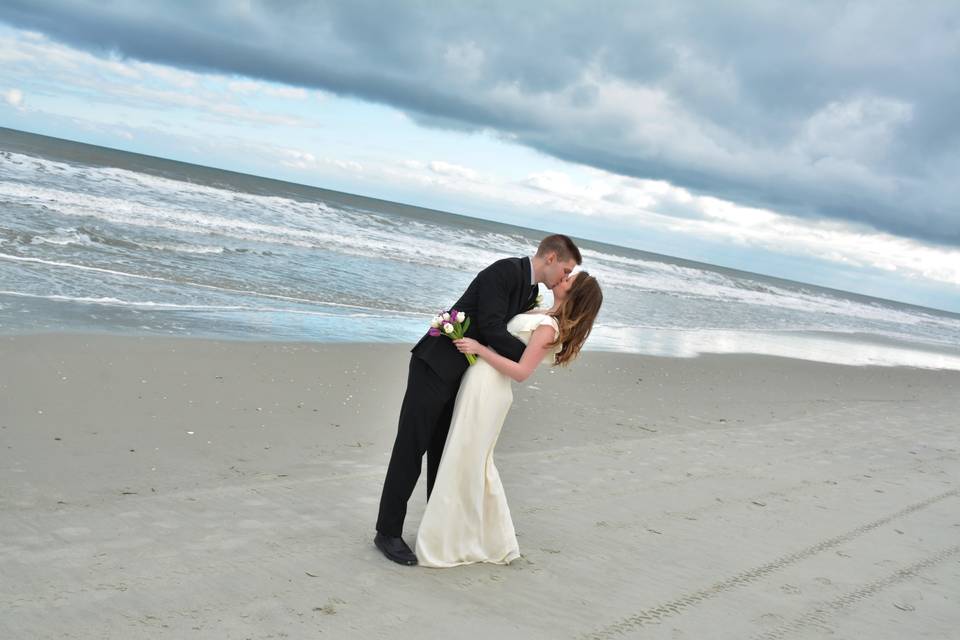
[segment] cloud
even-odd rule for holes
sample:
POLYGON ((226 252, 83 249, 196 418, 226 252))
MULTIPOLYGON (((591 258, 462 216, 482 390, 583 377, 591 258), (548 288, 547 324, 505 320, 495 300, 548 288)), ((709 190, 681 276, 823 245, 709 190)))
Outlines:
POLYGON ((250 94, 262 94, 275 97, 298 100, 303 100, 307 98, 309 92, 304 89, 297 87, 271 85, 266 83, 247 80, 236 80, 228 83, 228 87, 230 91, 243 95, 250 94))
POLYGON ((359 173, 364 171, 363 165, 357 161, 323 157, 318 157, 313 153, 299 149, 281 148, 270 145, 252 145, 245 143, 248 148, 251 146, 266 157, 276 157, 283 166, 303 171, 312 171, 322 166, 334 167, 340 170, 350 173, 359 173))
POLYGON ((23 98, 23 94, 21 90, 16 88, 12 88, 2 94, 6 103, 13 107, 18 109, 22 108, 23 98))
POLYGON ((309 152, 293 149, 282 149, 280 152, 282 165, 297 169, 308 169, 316 166, 317 162, 315 155, 309 152))
POLYGON ((523 2, 455 3, 443 5, 375 2, 210 2, 178 5, 124 2, 6 0, 0 7, 0 19, 94 52, 106 64, 130 65, 128 59, 176 67, 186 73, 215 72, 247 81, 326 91, 392 105, 423 125, 466 130, 487 130, 552 156, 628 177, 670 183, 691 193, 814 220, 843 219, 893 234, 943 245, 960 246, 960 120, 955 117, 960 85, 942 70, 960 67, 960 9, 953 3, 845 2, 637 3, 624 0, 605 3, 603 12, 590 2, 555 3, 548 11, 530 11, 523 2))
POLYGON ((474 170, 464 166, 452 163, 441 161, 433 161, 428 164, 429 169, 436 174, 446 177, 465 180, 476 180, 479 174, 474 170))
POLYGON ((477 198, 500 204, 508 203, 519 208, 613 218, 623 221, 623 230, 646 229, 677 232, 687 238, 698 238, 707 243, 722 241, 782 255, 791 255, 822 262, 894 273, 909 281, 927 280, 954 286, 960 285, 960 249, 935 246, 916 240, 878 231, 866 226, 839 220, 806 219, 760 208, 749 207, 711 196, 698 196, 666 182, 636 179, 598 170, 586 170, 572 166, 570 171, 557 170, 539 171, 513 181, 471 170, 471 180, 449 179, 448 173, 438 176, 434 167, 448 165, 440 161, 423 162, 409 160, 393 165, 375 165, 368 167, 367 179, 377 182, 393 181, 399 184, 420 184, 443 190, 455 196, 477 198))
POLYGON ((243 96, 255 93, 291 100, 303 100, 307 95, 306 90, 294 87, 276 86, 262 82, 231 80, 224 76, 198 73, 157 64, 108 56, 103 57, 52 42, 45 35, 27 32, 8 36, 0 36, 0 62, 6 62, 6 71, 55 85, 57 94, 77 94, 87 102, 107 102, 110 106, 124 105, 136 108, 151 108, 163 111, 171 109, 189 109, 219 122, 306 128, 315 127, 320 123, 297 116, 252 108, 243 103, 243 96))
POLYGON ((892 99, 859 97, 845 102, 832 102, 813 114, 803 123, 794 141, 793 151, 802 157, 831 158, 865 164, 870 164, 885 159, 896 139, 897 130, 909 123, 913 116, 912 105, 892 99))

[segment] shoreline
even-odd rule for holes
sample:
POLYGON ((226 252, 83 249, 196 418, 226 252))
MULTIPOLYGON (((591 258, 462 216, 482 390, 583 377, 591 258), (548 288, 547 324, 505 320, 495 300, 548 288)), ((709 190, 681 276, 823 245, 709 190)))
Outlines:
MULTIPOLYGON (((0 589, 0 635, 10 637, 139 638, 248 638, 330 636, 415 638, 457 632, 465 637, 580 638, 636 633, 679 638, 801 637, 825 627, 842 637, 949 637, 960 620, 960 548, 956 544, 960 501, 960 372, 902 367, 849 366, 740 354, 674 358, 588 351, 569 369, 542 368, 514 390, 514 401, 495 453, 520 541, 522 557, 507 567, 480 565, 447 570, 410 569, 387 562, 372 545, 373 525, 406 377, 409 344, 256 342, 82 334, 0 336, 0 570, 6 578, 0 589)), ((404 537, 412 544, 426 494, 422 477, 409 506, 404 537)))
MULTIPOLYGON (((831 365, 859 367, 910 368, 947 371, 960 371, 960 348, 947 343, 938 344, 914 342, 890 336, 857 332, 846 333, 834 331, 763 331, 680 329, 642 329, 647 335, 646 349, 627 346, 593 342, 586 345, 584 352, 673 359, 690 359, 719 356, 751 356, 777 358, 831 365), (846 349, 846 353, 838 353, 837 349, 846 349)), ((234 343, 314 346, 329 345, 354 345, 359 347, 412 348, 419 336, 404 341, 346 340, 320 338, 313 340, 279 336, 267 338, 249 335, 229 335, 215 333, 196 335, 151 333, 110 329, 66 330, 51 328, 40 330, 14 330, 0 333, 0 341, 7 339, 33 339, 45 336, 95 337, 140 340, 191 340, 234 343)))

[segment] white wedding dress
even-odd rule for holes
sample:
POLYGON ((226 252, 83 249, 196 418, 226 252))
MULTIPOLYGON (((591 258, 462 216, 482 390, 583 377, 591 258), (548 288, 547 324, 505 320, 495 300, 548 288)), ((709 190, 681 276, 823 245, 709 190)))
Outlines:
MULTIPOLYGON (((520 556, 517 539, 501 481, 492 455, 502 426, 513 400, 510 378, 496 370, 481 358, 465 372, 457 397, 450 426, 434 486, 418 530, 415 551, 420 566, 449 567, 480 562, 507 564, 520 556)), ((526 344, 534 331, 544 323, 553 326, 556 337, 558 330, 556 319, 542 313, 515 315, 507 325, 507 330, 526 344)), ((551 363, 560 347, 556 346, 542 362, 551 363)))

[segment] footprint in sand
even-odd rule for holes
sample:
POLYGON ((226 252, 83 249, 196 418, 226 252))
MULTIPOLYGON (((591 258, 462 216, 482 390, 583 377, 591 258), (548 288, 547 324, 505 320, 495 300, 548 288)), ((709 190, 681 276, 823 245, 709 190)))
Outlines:
POLYGON ((763 626, 771 626, 778 625, 782 624, 784 618, 779 615, 771 613, 765 613, 760 616, 758 620, 759 624, 763 626))
POLYGON ((345 600, 335 597, 330 597, 325 605, 318 607, 314 607, 312 611, 327 615, 334 615, 338 612, 336 606, 346 604, 345 600))

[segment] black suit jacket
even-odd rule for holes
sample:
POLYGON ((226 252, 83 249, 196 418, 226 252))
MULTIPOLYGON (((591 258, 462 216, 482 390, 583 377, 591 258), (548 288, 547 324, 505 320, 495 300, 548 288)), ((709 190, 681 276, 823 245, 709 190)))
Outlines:
MULTIPOLYGON (((461 297, 452 308, 465 312, 472 322, 466 335, 492 348, 498 353, 519 362, 525 348, 525 344, 506 330, 507 322, 516 314, 527 310, 535 300, 537 287, 531 285, 531 264, 528 258, 508 258, 499 260, 478 273, 461 297)), ((426 362, 442 379, 457 382, 469 366, 465 356, 459 352, 448 337, 425 335, 412 349, 413 354, 426 362)))

